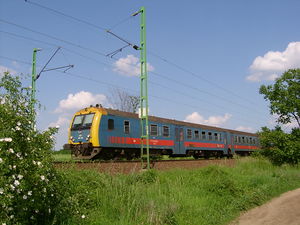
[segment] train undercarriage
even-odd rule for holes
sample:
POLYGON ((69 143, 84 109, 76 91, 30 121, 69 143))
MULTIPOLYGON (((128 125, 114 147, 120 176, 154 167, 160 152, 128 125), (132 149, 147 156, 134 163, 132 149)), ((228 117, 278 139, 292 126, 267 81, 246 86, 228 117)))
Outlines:
MULTIPOLYGON (((90 143, 85 143, 81 144, 74 145, 66 144, 63 149, 70 149, 73 159, 88 159, 92 160, 99 159, 107 160, 116 159, 123 159, 131 160, 135 158, 140 158, 141 152, 140 148, 103 148, 99 147, 97 148, 93 147, 90 143)), ((227 154, 224 154, 223 150, 186 150, 186 154, 173 154, 172 149, 150 149, 150 156, 156 158, 154 157, 159 157, 164 155, 168 155, 170 157, 192 157, 196 159, 203 158, 207 159, 212 157, 215 158, 224 158, 222 157, 232 158, 234 154, 243 156, 247 156, 251 154, 251 151, 237 151, 233 154, 230 149, 227 152, 227 154)))

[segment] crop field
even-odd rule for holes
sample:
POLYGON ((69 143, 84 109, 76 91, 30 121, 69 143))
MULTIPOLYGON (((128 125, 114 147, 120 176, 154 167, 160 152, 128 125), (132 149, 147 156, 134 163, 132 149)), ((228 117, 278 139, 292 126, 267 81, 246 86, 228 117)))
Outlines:
POLYGON ((101 224, 138 225, 142 224, 157 225, 164 224, 175 225, 200 224, 209 225, 228 224, 242 212, 261 204, 284 192, 300 187, 300 171, 298 167, 285 166, 277 167, 265 160, 256 158, 243 158, 237 160, 234 166, 213 165, 197 169, 174 169, 166 171, 153 170, 136 173, 111 175, 91 169, 80 170, 70 167, 57 170, 66 177, 68 195, 63 200, 69 204, 63 207, 68 207, 70 214, 63 224, 101 224))

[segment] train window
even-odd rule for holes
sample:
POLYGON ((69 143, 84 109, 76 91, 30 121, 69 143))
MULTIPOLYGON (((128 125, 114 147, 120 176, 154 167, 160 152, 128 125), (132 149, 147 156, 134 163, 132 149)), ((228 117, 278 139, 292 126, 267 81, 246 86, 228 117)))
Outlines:
POLYGON ((157 136, 158 134, 158 126, 154 124, 151 124, 150 127, 150 135, 153 136, 157 136))
POLYGON ((248 145, 249 141, 249 138, 247 136, 246 138, 246 142, 248 145))
POLYGON ((245 143, 245 137, 242 137, 242 143, 245 143))
POLYGON ((211 132, 208 132, 208 136, 209 140, 212 140, 213 139, 212 134, 211 132))
POLYGON ((194 133, 195 139, 200 139, 199 131, 197 130, 195 130, 194 133))
POLYGON ((238 143, 238 139, 237 136, 234 136, 234 142, 237 143, 238 143))
POLYGON ((130 122, 128 121, 124 121, 124 133, 129 134, 130 132, 130 122))
POLYGON ((192 139, 192 130, 191 129, 187 129, 187 139, 192 139))
POLYGON ((206 132, 204 130, 202 133, 202 139, 205 140, 206 138, 206 132))
POLYGON ((256 138, 253 138, 253 144, 256 145, 256 138))
POLYGON ((72 126, 72 128, 70 129, 74 130, 83 129, 87 129, 91 127, 93 120, 95 114, 93 113, 91 114, 77 115, 74 119, 72 126))
POLYGON ((218 133, 218 140, 217 138, 218 141, 222 141, 222 138, 220 133, 218 133))
POLYGON ((249 140, 250 144, 253 144, 252 139, 252 137, 250 137, 249 140))
POLYGON ((214 140, 216 140, 217 142, 218 138, 218 133, 214 133, 214 140))
POLYGON ((238 143, 241 143, 241 138, 242 137, 238 136, 238 143))
POLYGON ((165 137, 169 137, 170 135, 169 131, 169 127, 167 126, 163 126, 163 136, 165 137))
POLYGON ((114 128, 114 120, 112 119, 108 119, 108 130, 113 130, 114 128))

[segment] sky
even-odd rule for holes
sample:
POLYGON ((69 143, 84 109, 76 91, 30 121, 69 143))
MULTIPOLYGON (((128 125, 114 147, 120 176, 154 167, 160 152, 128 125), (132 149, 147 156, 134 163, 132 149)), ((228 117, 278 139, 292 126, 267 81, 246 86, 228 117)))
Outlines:
MULTIPOLYGON (((37 128, 42 131, 51 126, 60 126, 59 132, 56 136, 56 150, 60 149, 67 141, 67 131, 74 113, 79 109, 98 103, 106 107, 112 107, 112 97, 117 90, 125 91, 131 95, 139 95, 140 86, 139 71, 139 63, 140 51, 130 47, 122 48, 127 44, 106 31, 108 30, 134 45, 140 46, 140 15, 130 16, 144 5, 146 12, 146 40, 149 95, 149 115, 251 132, 257 132, 262 126, 275 127, 276 116, 270 115, 268 102, 259 93, 259 86, 273 84, 275 79, 288 69, 300 67, 300 0, 253 0, 249 1, 227 0, 187 0, 183 1, 159 0, 113 0, 109 1, 99 0, 72 1, 50 0, 0 0, 0 72, 9 71, 13 75, 23 76, 23 86, 31 86, 32 56, 34 47, 42 49, 37 54, 37 71, 39 72, 58 48, 61 47, 46 67, 48 69, 71 65, 75 66, 64 73, 64 69, 43 72, 37 81, 37 97, 43 108, 38 109, 37 128)), ((292 123, 282 128, 288 131, 296 124, 292 123)))

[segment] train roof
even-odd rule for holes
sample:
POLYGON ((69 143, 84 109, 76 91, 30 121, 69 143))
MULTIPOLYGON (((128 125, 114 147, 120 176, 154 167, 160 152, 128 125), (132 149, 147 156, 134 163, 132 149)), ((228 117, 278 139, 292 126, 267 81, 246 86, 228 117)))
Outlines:
MULTIPOLYGON (((207 130, 213 130, 220 131, 224 132, 225 131, 241 135, 252 136, 257 136, 257 134, 246 132, 228 129, 211 126, 187 122, 176 120, 169 119, 153 116, 149 116, 149 120, 155 122, 170 124, 178 125, 181 126, 185 126, 202 129, 207 130)), ((109 108, 102 108, 110 115, 115 115, 119 116, 132 118, 139 119, 139 118, 138 114, 129 112, 126 112, 109 108)))

